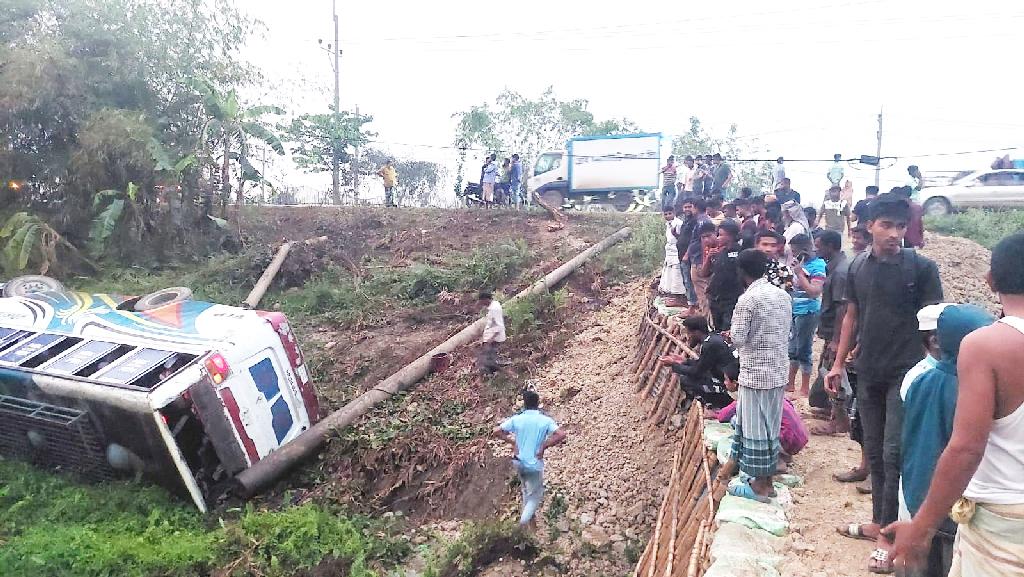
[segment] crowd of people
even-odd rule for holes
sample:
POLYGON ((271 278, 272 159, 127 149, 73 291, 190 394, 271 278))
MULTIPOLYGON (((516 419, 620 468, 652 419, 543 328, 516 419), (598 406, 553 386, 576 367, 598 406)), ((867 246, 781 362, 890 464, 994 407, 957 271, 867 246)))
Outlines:
POLYGON ((836 482, 871 482, 860 489, 872 497, 872 519, 836 527, 841 536, 876 541, 867 569, 886 574, 905 562, 920 575, 1023 575, 1024 566, 1024 373, 1012 371, 1012 358, 1024 348, 1024 287, 1024 233, 1008 237, 994 249, 989 282, 1000 298, 1006 316, 998 321, 975 305, 946 303, 936 264, 913 249, 924 246, 922 210, 913 198, 919 184, 897 187, 884 194, 869 186, 864 199, 852 207, 840 188, 838 170, 822 203, 815 207, 801 205, 801 197, 781 173, 774 194, 758 197, 746 192, 729 204, 671 184, 680 197, 664 192, 665 261, 658 287, 664 305, 679 308, 695 360, 669 354, 660 360, 674 369, 690 403, 696 400, 734 424, 733 459, 721 469, 724 478, 739 472, 744 482, 731 484, 731 494, 761 501, 774 497, 773 478, 807 441, 806 430, 788 398, 809 396, 827 423, 811 432, 819 434, 849 434, 863 449, 861 466, 835 474, 836 482), (815 338, 823 340, 816 372, 812 352, 815 338))

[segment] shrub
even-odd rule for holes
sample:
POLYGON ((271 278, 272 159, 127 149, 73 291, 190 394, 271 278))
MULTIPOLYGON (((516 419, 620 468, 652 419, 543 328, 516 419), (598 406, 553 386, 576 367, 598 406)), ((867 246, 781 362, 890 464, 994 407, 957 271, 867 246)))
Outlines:
POLYGON ((965 212, 943 216, 928 216, 925 220, 925 228, 934 232, 967 238, 973 240, 990 249, 1003 238, 1024 229, 1024 210, 991 211, 976 209, 970 209, 965 212))

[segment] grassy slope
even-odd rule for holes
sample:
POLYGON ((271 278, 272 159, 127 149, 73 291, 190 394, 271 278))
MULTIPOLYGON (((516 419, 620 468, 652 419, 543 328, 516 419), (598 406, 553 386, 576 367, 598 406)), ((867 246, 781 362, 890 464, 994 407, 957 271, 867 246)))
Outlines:
MULTIPOLYGON (((15 577, 33 575, 91 576, 95 575, 156 576, 200 575, 230 566, 235 574, 288 575, 328 558, 338 558, 352 575, 368 575, 391 566, 409 548, 407 543, 392 536, 388 526, 335 508, 329 501, 299 506, 251 507, 204 517, 157 489, 124 483, 94 487, 77 485, 57 476, 40 473, 18 463, 0 460, 0 575, 15 577)), ((374 318, 383 309, 399 306, 411 309, 433 306, 440 290, 472 291, 488 284, 517 286, 534 280, 531 267, 544 256, 562 261, 579 250, 572 247, 538 248, 536 240, 518 235, 482 244, 479 248, 436 255, 413 251, 411 266, 375 269, 369 276, 356 277, 339 265, 317 270, 303 287, 289 290, 274 289, 264 302, 277 303, 284 312, 303 320, 304 330, 313 330, 320 324, 342 325, 374 318)), ((262 268, 252 266, 252 252, 221 257, 180 268, 156 271, 135 268, 113 272, 96 279, 75 279, 67 283, 80 289, 141 294, 169 286, 191 286, 199 298, 226 303, 240 302, 262 268)), ((634 217, 626 221, 617 216, 576 216, 571 226, 586 228, 595 240, 629 223, 635 235, 598 258, 592 265, 610 285, 650 273, 662 262, 663 226, 659 216, 634 217)), ((538 323, 562 297, 531 299, 508 308, 510 332, 544 329, 538 323)), ((419 216, 405 214, 407 228, 416 226, 419 217, 425 227, 440 215, 426 212, 419 216)), ((381 265, 381 257, 370 254, 362 264, 381 265)), ((281 232, 271 227, 261 234, 273 234, 281 232)), ((296 231, 296 239, 312 231, 296 231)))

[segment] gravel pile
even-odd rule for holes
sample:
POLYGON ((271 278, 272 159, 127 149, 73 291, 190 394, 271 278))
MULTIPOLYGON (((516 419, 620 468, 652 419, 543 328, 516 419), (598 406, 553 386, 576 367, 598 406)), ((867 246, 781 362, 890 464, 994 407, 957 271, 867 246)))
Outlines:
POLYGON ((646 422, 646 406, 640 403, 629 374, 635 349, 636 328, 646 306, 644 281, 628 285, 609 305, 595 315, 590 326, 570 340, 564 353, 537 375, 545 410, 569 432, 569 442, 545 455, 548 490, 544 512, 549 511, 560 492, 567 509, 563 515, 543 515, 542 526, 550 518, 552 526, 541 533, 555 535, 557 548, 565 554, 562 560, 568 575, 626 574, 633 566, 629 559, 643 547, 667 486, 672 455, 671 434, 646 422))
POLYGON ((920 250, 921 254, 935 261, 939 268, 945 296, 947 302, 966 303, 975 303, 988 309, 995 314, 999 309, 997 300, 985 281, 984 276, 988 271, 991 254, 989 250, 971 240, 957 237, 950 237, 927 233, 925 249, 920 250))

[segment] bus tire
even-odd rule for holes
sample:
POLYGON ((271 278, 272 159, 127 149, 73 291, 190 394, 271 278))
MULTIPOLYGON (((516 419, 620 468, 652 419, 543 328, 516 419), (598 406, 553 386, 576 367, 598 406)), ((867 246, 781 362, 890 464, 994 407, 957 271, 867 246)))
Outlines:
POLYGON ((65 292, 65 288, 62 283, 50 277, 39 275, 23 275, 12 279, 3 285, 3 297, 25 297, 32 294, 48 292, 56 292, 61 293, 65 292))
POLYGON ((191 300, 193 296, 191 289, 184 287, 171 287, 143 296, 137 301, 133 307, 135 311, 142 312, 156 309, 173 304, 191 300))

